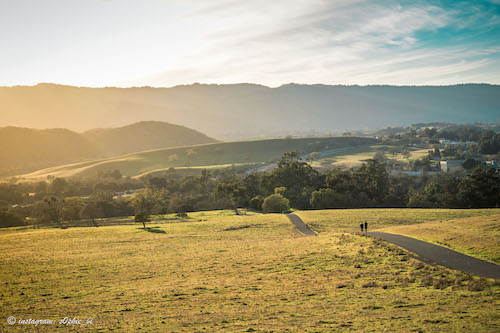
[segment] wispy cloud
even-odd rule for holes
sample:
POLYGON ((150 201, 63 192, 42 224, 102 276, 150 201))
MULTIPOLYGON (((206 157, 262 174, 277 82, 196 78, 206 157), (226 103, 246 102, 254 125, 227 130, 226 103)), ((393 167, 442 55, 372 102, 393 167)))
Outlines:
POLYGON ((291 82, 337 84, 448 84, 468 82, 500 83, 500 7, 497 0, 481 1, 369 0, 218 0, 147 0, 71 0, 18 0, 0 2, 0 44, 9 46, 0 53, 0 84, 29 84, 43 81, 92 86, 113 85, 129 86, 134 85, 169 86, 196 82, 211 83, 251 82, 274 86, 291 82))
MULTIPOLYGON (((321 83, 359 83, 424 84, 445 81, 453 74, 457 74, 449 83, 463 82, 473 77, 459 74, 483 68, 492 64, 500 65, 497 53, 481 49, 481 45, 466 45, 448 43, 439 44, 440 29, 451 28, 458 30, 482 25, 484 29, 495 26, 497 16, 482 12, 480 8, 467 8, 465 13, 458 8, 444 8, 422 2, 402 5, 394 1, 377 3, 369 1, 266 1, 246 2, 234 1, 214 7, 207 7, 195 14, 203 16, 210 15, 215 22, 224 22, 213 29, 208 27, 204 38, 209 46, 197 53, 183 59, 176 70, 155 77, 154 81, 161 85, 165 78, 206 82, 257 82, 276 86, 288 82, 321 83), (418 35, 424 31, 430 36, 424 39, 418 35)), ((484 80, 494 80, 492 75, 486 75, 484 80)))

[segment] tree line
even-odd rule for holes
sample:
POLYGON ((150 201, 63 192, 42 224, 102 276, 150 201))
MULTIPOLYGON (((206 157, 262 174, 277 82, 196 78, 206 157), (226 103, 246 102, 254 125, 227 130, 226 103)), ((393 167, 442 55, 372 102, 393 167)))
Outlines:
POLYGON ((0 189, 0 199, 4 204, 0 211, 0 225, 7 226, 22 224, 27 218, 29 223, 57 223, 95 220, 102 217, 127 216, 140 213, 152 214, 183 213, 194 211, 244 207, 266 212, 285 212, 291 208, 306 209, 388 207, 453 208, 480 208, 500 206, 500 175, 497 169, 478 166, 468 173, 452 172, 428 175, 424 172, 421 176, 415 177, 406 175, 390 176, 385 162, 377 159, 368 160, 358 168, 350 170, 333 169, 322 172, 317 171, 295 151, 284 154, 271 172, 256 172, 247 174, 231 169, 213 172, 204 169, 198 176, 181 176, 172 169, 162 175, 149 175, 141 180, 133 180, 122 176, 116 172, 90 184, 80 180, 53 179, 51 184, 1 184, 0 189), (135 190, 134 195, 124 196, 116 195, 118 190, 135 190), (15 207, 9 205, 15 201, 20 201, 26 204, 15 207), (40 191, 27 197, 25 191, 40 191))

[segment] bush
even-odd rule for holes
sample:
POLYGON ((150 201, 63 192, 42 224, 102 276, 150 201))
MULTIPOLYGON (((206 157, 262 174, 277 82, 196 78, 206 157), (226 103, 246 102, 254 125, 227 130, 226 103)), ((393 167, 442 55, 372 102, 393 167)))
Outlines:
POLYGON ((421 281, 421 286, 425 287, 432 286, 433 286, 434 282, 434 280, 433 276, 429 275, 427 275, 423 277, 421 281))
POLYGON ((258 210, 262 210, 262 206, 264 201, 264 199, 261 195, 257 195, 249 201, 249 206, 251 209, 258 210))
POLYGON ((436 289, 444 289, 448 287, 448 283, 447 279, 441 278, 433 281, 433 287, 436 289))
POLYGON ((335 207, 336 197, 334 190, 330 189, 319 189, 319 190, 312 192, 312 195, 310 201, 312 208, 318 209, 322 209, 331 208, 335 207))
POLYGON ((12 212, 4 211, 0 210, 0 227, 11 227, 20 226, 24 225, 24 218, 16 214, 10 213, 12 212))
POLYGON ((283 212, 288 212, 290 209, 290 203, 288 199, 283 197, 281 194, 272 194, 264 199, 264 201, 262 205, 262 210, 269 213, 272 212, 280 213, 283 212))
POLYGON ((472 280, 468 282, 468 290, 471 291, 482 291, 484 288, 480 280, 472 280))

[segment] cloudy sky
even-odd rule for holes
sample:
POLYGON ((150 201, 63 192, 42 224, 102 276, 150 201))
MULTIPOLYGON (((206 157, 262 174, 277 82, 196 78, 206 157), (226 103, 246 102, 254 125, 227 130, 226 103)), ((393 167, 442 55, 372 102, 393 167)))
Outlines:
POLYGON ((46 82, 83 86, 170 86, 195 83, 257 83, 273 87, 288 83, 431 85, 466 83, 500 83, 500 0, 480 1, 421 1, 299 0, 13 0, 0 0, 0 85, 29 85, 46 82))

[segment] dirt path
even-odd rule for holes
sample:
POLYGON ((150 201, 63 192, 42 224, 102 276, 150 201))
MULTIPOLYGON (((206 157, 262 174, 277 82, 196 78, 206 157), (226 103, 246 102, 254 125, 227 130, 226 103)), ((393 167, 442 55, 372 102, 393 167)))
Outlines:
POLYGON ((500 266, 495 264, 471 257, 444 247, 422 241, 412 238, 400 235, 381 232, 369 232, 368 235, 377 237, 383 240, 394 244, 404 248, 411 252, 412 252, 425 259, 427 259, 435 263, 449 268, 484 277, 496 279, 500 279, 500 266))
POLYGON ((300 217, 294 214, 287 214, 287 216, 292 223, 299 229, 299 231, 308 236, 317 236, 317 234, 313 231, 304 223, 300 217))

